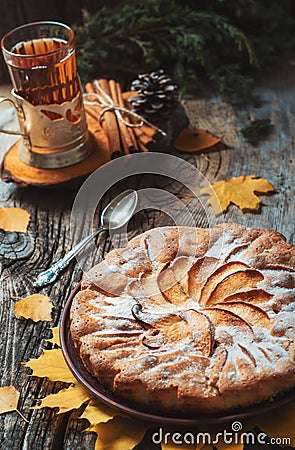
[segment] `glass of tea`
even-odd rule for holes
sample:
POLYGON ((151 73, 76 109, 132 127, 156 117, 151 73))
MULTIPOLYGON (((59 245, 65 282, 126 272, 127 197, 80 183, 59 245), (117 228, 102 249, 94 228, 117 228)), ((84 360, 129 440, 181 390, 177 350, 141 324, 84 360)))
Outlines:
POLYGON ((19 157, 26 163, 34 167, 47 168, 58 168, 75 164, 86 158, 92 151, 89 139, 82 97, 80 80, 77 72, 74 39, 74 34, 71 28, 61 23, 45 21, 27 24, 19 27, 6 34, 1 41, 1 46, 11 79, 13 87, 12 91, 13 103, 17 111, 23 142, 19 149, 19 157))

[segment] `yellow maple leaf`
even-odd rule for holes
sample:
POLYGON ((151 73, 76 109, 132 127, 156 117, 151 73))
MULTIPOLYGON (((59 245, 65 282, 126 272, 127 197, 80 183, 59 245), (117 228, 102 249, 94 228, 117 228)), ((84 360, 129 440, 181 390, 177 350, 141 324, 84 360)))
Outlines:
POLYGON ((62 352, 60 348, 57 349, 44 350, 40 357, 36 359, 31 359, 25 363, 24 362, 25 366, 30 367, 33 371, 32 375, 39 377, 46 377, 52 381, 59 381, 69 383, 76 383, 76 380, 69 369, 64 359, 62 352))
POLYGON ((130 418, 114 417, 114 418, 105 423, 100 423, 89 428, 88 431, 94 431, 98 436, 95 445, 95 450, 106 450, 131 449, 141 441, 149 425, 143 422, 130 418))
POLYGON ((14 306, 14 311, 16 315, 29 319, 33 320, 34 322, 43 321, 52 321, 51 313, 53 308, 53 305, 49 297, 41 294, 34 294, 27 297, 20 299, 14 306))
POLYGON ((51 332, 52 330, 52 338, 48 339, 47 340, 47 341, 57 345, 60 347, 61 347, 59 332, 59 326, 55 327, 50 328, 51 332))
POLYGON ((83 419, 87 419, 90 423, 91 427, 100 423, 104 423, 112 419, 117 413, 116 411, 100 402, 93 402, 90 404, 88 404, 83 413, 79 418, 83 419))
POLYGON ((12 208, 6 208, 2 207, 0 210, 0 228, 5 231, 14 232, 21 232, 26 233, 27 229, 30 219, 30 214, 22 208, 10 207, 12 208))
POLYGON ((1 414, 14 411, 16 411, 27 423, 28 421, 20 412, 17 408, 18 403, 20 395, 20 392, 13 386, 5 386, 0 388, 0 414, 1 414))
POLYGON ((84 403, 90 399, 89 393, 84 387, 78 384, 62 390, 55 394, 49 394, 47 397, 43 398, 41 404, 38 406, 33 407, 30 409, 38 409, 46 407, 53 408, 58 408, 58 414, 64 413, 73 409, 77 409, 84 403))
POLYGON ((2 414, 8 412, 15 411, 17 408, 18 400, 19 402, 20 392, 13 386, 5 386, 0 388, 0 414, 2 414))
POLYGON ((254 193, 266 193, 274 191, 274 187, 264 178, 257 178, 253 175, 246 176, 234 177, 228 180, 224 180, 213 183, 209 186, 204 187, 200 192, 210 196, 208 203, 211 205, 216 215, 226 211, 231 202, 243 210, 249 210, 256 211, 260 208, 261 199, 254 193))

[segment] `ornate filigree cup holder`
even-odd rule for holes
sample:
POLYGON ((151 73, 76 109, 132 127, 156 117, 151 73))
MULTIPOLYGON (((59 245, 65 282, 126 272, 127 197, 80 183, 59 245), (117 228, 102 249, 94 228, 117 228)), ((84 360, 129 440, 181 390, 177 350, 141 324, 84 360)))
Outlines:
MULTIPOLYGON (((12 134, 19 134, 23 137, 23 141, 19 148, 19 156, 22 161, 31 166, 39 168, 52 169, 64 167, 78 163, 89 156, 92 151, 91 145, 89 145, 89 137, 81 95, 80 93, 70 101, 65 102, 61 104, 41 105, 33 105, 17 94, 12 89, 12 95, 14 100, 10 100, 16 109, 20 126, 20 133, 16 132, 12 134)), ((0 130, 2 132, 10 133, 10 130, 0 130)))
POLYGON ((13 105, 17 112, 20 131, 0 130, 1 132, 22 136, 18 148, 18 157, 20 162, 28 166, 27 171, 31 168, 45 169, 60 169, 77 164, 89 157, 93 150, 87 126, 79 77, 77 72, 73 31, 66 25, 55 22, 37 22, 21 26, 7 33, 1 40, 1 46, 3 54, 11 79, 13 87, 10 99, 0 99, 0 103, 6 101, 13 105))

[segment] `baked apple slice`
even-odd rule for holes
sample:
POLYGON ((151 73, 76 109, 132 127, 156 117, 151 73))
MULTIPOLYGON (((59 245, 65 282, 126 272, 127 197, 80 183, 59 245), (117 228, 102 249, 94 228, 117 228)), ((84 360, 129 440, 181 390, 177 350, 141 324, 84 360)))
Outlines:
POLYGON ((179 238, 179 234, 177 229, 167 229, 163 228, 161 229, 154 229, 149 231, 144 241, 150 261, 153 264, 155 261, 159 263, 166 263, 174 259, 177 253, 179 238))
POLYGON ((159 288, 162 294, 166 300, 170 303, 177 305, 182 305, 188 300, 188 296, 180 284, 175 277, 173 270, 172 271, 170 267, 166 266, 159 274, 157 280, 159 288))
POLYGON ((213 307, 211 308, 204 308, 201 310, 209 319, 214 326, 215 327, 224 326, 228 327, 229 326, 236 326, 244 328, 245 332, 247 330, 253 332, 252 328, 250 324, 236 314, 228 310, 221 308, 213 307))
POLYGON ((249 304, 242 302, 228 302, 224 303, 219 303, 215 306, 225 309, 234 313, 246 321, 249 325, 253 326, 255 325, 260 326, 266 328, 270 328, 270 320, 268 315, 262 309, 255 305, 249 304))
MULTIPOLYGON (((170 314, 156 320, 150 322, 149 327, 145 327, 147 330, 142 340, 142 344, 151 349, 157 349, 164 345, 171 343, 180 342, 184 343, 191 340, 191 331, 184 320, 180 316, 176 314, 170 314)), ((144 321, 142 325, 145 325, 144 321)))
POLYGON ((160 295, 162 298, 162 295, 157 282, 157 276, 154 274, 149 274, 145 273, 140 275, 140 276, 137 280, 130 282, 126 290, 127 294, 131 295, 134 298, 142 299, 160 295))
POLYGON ((273 295, 267 292, 262 289, 251 289, 253 290, 242 292, 238 292, 227 297, 223 299, 223 303, 228 302, 242 302, 254 304, 258 304, 268 302, 273 295))
POLYGON ((158 348, 165 344, 166 345, 172 344, 173 345, 178 342, 182 344, 193 342, 197 352, 206 357, 212 353, 214 342, 214 328, 208 318, 203 314, 195 310, 192 309, 181 312, 179 315, 175 314, 171 314, 152 322, 152 328, 148 328, 142 341, 143 345, 152 349, 158 348))
POLYGON ((192 299, 197 301, 199 298, 201 290, 204 285, 207 279, 214 270, 219 262, 217 258, 211 257, 202 257, 197 260, 192 266, 188 273, 188 294, 192 299))
POLYGON ((204 286, 203 286, 200 298, 200 303, 204 305, 209 304, 209 298, 212 305, 213 302, 210 297, 212 293, 219 283, 220 283, 228 276, 238 271, 246 270, 246 269, 250 268, 245 264, 241 262, 235 261, 233 262, 229 262, 223 265, 213 272, 208 278, 204 286))
POLYGON ((116 265, 109 265, 104 261, 93 268, 86 274, 84 276, 82 283, 83 288, 89 288, 97 291, 105 295, 115 297, 121 294, 131 280, 131 277, 124 275, 116 265))
POLYGON ((166 299, 163 297, 162 293, 159 288, 156 274, 142 274, 139 279, 131 282, 126 289, 126 293, 143 304, 148 303, 150 308, 158 309, 159 311, 163 311, 167 313, 167 310, 174 310, 175 308, 172 303, 167 303, 166 299))
POLYGON ((171 263, 170 268, 171 269, 173 273, 175 278, 185 292, 188 292, 188 274, 191 267, 193 263, 193 259, 185 256, 182 256, 178 257, 171 263))
POLYGON ((244 346, 240 344, 238 344, 239 347, 243 354, 246 355, 253 365, 255 368, 257 365, 257 363, 255 358, 251 352, 244 346))
POLYGON ((190 328, 191 332, 194 342, 196 350, 206 357, 210 356, 212 352, 214 344, 214 328, 212 324, 206 315, 200 312, 193 309, 183 311, 180 315, 185 321, 188 328, 190 328))
POLYGON ((211 291, 210 295, 205 302, 206 306, 215 304, 223 301, 223 299, 234 293, 248 291, 258 286, 256 285, 264 279, 263 275, 259 271, 251 269, 246 269, 244 270, 239 270, 226 276, 222 281, 217 284, 215 288, 211 291))
POLYGON ((176 322, 181 322, 182 320, 179 315, 172 312, 168 312, 163 310, 160 313, 157 308, 156 310, 150 309, 146 309, 139 303, 134 303, 131 309, 131 314, 136 321, 142 328, 147 330, 152 329, 157 329, 167 327, 176 322))
POLYGON ((209 386, 213 387, 217 385, 220 375, 226 362, 228 356, 228 352, 224 346, 218 346, 214 355, 213 364, 212 363, 209 379, 209 386))

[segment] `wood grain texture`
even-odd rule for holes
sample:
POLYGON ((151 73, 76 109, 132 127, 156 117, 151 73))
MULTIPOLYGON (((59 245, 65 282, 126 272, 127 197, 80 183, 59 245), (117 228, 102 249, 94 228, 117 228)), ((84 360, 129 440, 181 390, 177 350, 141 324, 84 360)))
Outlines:
MULTIPOLYGON (((21 393, 19 408, 31 423, 26 423, 15 412, 0 416, 0 449, 9 450, 59 450, 94 449, 95 435, 91 433, 81 433, 87 422, 77 420, 77 410, 57 417, 51 409, 29 410, 38 400, 51 392, 56 392, 63 386, 59 383, 51 383, 46 380, 28 376, 31 372, 20 363, 39 356, 43 348, 50 348, 50 344, 44 342, 50 335, 48 328, 58 324, 64 302, 75 285, 81 277, 81 271, 74 261, 53 286, 45 287, 40 291, 54 301, 53 323, 42 322, 36 323, 16 318, 13 312, 13 305, 17 299, 36 292, 32 285, 36 275, 62 256, 71 248, 70 221, 71 207, 76 194, 75 190, 20 189, 11 184, 0 183, 0 206, 20 206, 30 212, 29 238, 18 246, 16 236, 5 236, 0 230, 0 275, 1 279, 0 338, 0 364, 1 386, 14 385, 21 393)), ((171 151, 196 166, 210 182, 241 175, 254 175, 267 178, 276 188, 275 194, 262 197, 263 205, 259 214, 243 213, 232 205, 224 216, 225 221, 240 223, 250 227, 268 227, 282 232, 290 243, 294 243, 294 129, 295 99, 294 69, 266 81, 256 91, 262 101, 260 108, 242 104, 231 104, 217 96, 186 100, 184 104, 192 126, 207 129, 217 135, 223 135, 224 145, 202 154, 181 154, 171 151), (247 125, 250 117, 258 118, 269 117, 275 126, 268 138, 254 146, 242 140, 239 129, 247 125)), ((164 187, 184 201, 190 210, 198 226, 208 226, 208 220, 198 201, 178 183, 150 176, 133 178, 120 183, 105 196, 103 203, 107 202, 118 190, 132 186, 139 188, 153 186, 164 187)), ((137 214, 130 223, 128 234, 132 237, 149 228, 172 224, 167 215, 155 210, 147 210, 137 214)), ((99 259, 112 247, 105 233, 97 239, 99 259)), ((11 138, 0 134, 0 148, 2 153, 10 146, 11 138)), ((14 122, 9 111, 0 117, 1 124, 14 122)), ((137 449, 147 449, 145 443, 137 449)))

